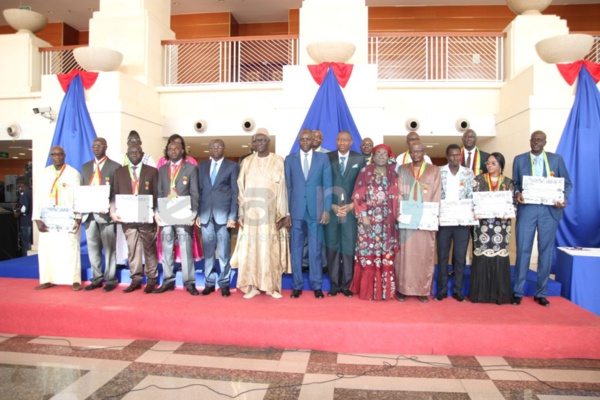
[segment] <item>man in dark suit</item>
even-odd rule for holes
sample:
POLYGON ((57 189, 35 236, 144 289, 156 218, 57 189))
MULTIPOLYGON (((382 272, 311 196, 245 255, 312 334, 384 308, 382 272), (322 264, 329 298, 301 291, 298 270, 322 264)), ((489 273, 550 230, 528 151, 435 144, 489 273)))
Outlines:
POLYGON ((316 298, 323 298, 322 285, 322 252, 323 234, 322 225, 327 225, 330 219, 331 201, 330 191, 332 183, 331 166, 327 155, 312 150, 312 132, 308 129, 303 129, 300 134, 299 139, 300 151, 287 156, 285 160, 285 172, 289 206, 291 218, 291 257, 293 276, 293 285, 292 298, 298 298, 301 294, 304 285, 302 271, 303 250, 305 239, 308 238, 309 273, 309 281, 316 298))
MULTIPOLYGON (((104 279, 107 283, 102 291, 109 292, 115 289, 118 282, 115 276, 116 270, 116 256, 115 252, 116 242, 116 226, 110 217, 109 211, 107 208, 106 212, 83 214, 82 219, 85 229, 88 248, 88 256, 93 272, 93 277, 90 284, 84 289, 88 291, 102 286, 103 275, 102 270, 102 249, 104 249, 105 263, 104 279)), ((95 138, 92 144, 92 149, 95 159, 82 164, 81 185, 94 186, 106 185, 110 187, 109 196, 106 200, 108 205, 111 197, 115 171, 122 165, 106 157, 107 143, 104 138, 95 138)))
POLYGON ((184 284, 189 294, 194 295, 200 295, 195 286, 195 271, 192 250, 192 232, 197 213, 199 200, 198 185, 198 169, 193 165, 184 161, 187 153, 180 142, 174 140, 167 148, 168 163, 162 166, 159 171, 158 186, 158 198, 175 198, 183 196, 190 196, 191 210, 190 221, 180 225, 165 225, 158 214, 156 218, 158 224, 162 227, 161 240, 163 255, 162 265, 163 269, 163 281, 161 286, 154 293, 162 293, 169 290, 173 290, 175 285, 174 260, 174 254, 173 250, 176 233, 181 253, 181 266, 184 284))
POLYGON ((355 183, 360 171, 365 165, 364 155, 349 150, 353 142, 349 132, 341 131, 336 138, 337 150, 327 153, 331 164, 332 178, 332 214, 330 223, 326 226, 325 231, 327 261, 331 285, 331 289, 327 296, 333 297, 340 291, 347 297, 352 297, 352 293, 349 289, 353 275, 353 262, 357 232, 357 222, 354 212, 354 206, 351 198, 355 183))
POLYGON ((556 232, 570 193, 572 189, 572 184, 563 159, 560 155, 543 151, 547 138, 543 131, 536 131, 531 134, 530 143, 531 151, 515 157, 513 164, 513 175, 516 198, 518 204, 516 229, 517 245, 517 256, 515 268, 515 277, 513 285, 513 295, 512 304, 520 305, 523 295, 523 289, 529 266, 535 233, 537 228, 538 238, 538 276, 534 298, 537 303, 543 306, 549 306, 550 302, 546 299, 548 282, 555 245, 556 232), (553 206, 534 204, 525 204, 522 192, 523 176, 564 177, 564 202, 556 202, 553 206))
POLYGON ((467 129, 463 134, 462 138, 463 146, 461 153, 460 165, 468 168, 472 170, 475 176, 483 173, 487 173, 487 168, 485 163, 490 154, 488 153, 480 151, 476 145, 477 141, 477 135, 475 131, 471 129, 467 129))
POLYGON ((195 224, 202 229, 202 244, 205 261, 205 286, 201 295, 208 295, 215 290, 215 278, 213 274, 215 261, 215 249, 218 249, 220 272, 217 281, 223 297, 230 297, 230 275, 231 267, 230 262, 231 248, 230 235, 228 229, 233 229, 236 225, 238 208, 238 187, 237 182, 239 171, 239 165, 225 158, 224 159, 225 145, 221 139, 214 139, 209 144, 209 150, 211 158, 198 166, 199 214, 195 224))
POLYGON ((122 223, 122 219, 116 208, 116 195, 152 195, 153 210, 156 210, 158 179, 158 169, 142 163, 144 152, 139 144, 134 144, 127 149, 128 165, 119 168, 114 172, 113 193, 111 200, 111 218, 116 222, 122 224, 127 244, 131 283, 123 292, 128 293, 141 288, 141 284, 144 276, 144 264, 146 276, 148 280, 144 290, 145 294, 152 293, 156 286, 158 272, 157 267, 156 244, 156 235, 157 229, 155 223, 122 223))

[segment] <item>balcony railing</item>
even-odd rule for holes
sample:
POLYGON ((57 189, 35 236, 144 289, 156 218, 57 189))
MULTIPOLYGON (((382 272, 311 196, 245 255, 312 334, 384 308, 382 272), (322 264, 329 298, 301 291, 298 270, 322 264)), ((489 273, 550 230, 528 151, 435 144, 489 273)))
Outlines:
POLYGON ((297 36, 271 36, 265 37, 224 38, 189 40, 163 41, 164 57, 164 86, 194 85, 212 83, 265 82, 281 82, 283 75, 283 67, 287 65, 296 65, 298 61, 297 36))
POLYGON ((502 82, 504 78, 503 64, 504 56, 504 34, 498 33, 474 33, 444 34, 404 33, 392 35, 376 35, 369 37, 369 64, 378 64, 378 79, 389 81, 449 81, 472 82, 502 82))
POLYGON ((83 47, 81 46, 63 46, 61 47, 50 47, 40 48, 40 50, 42 61, 42 75, 50 75, 67 73, 74 69, 84 70, 79 64, 78 64, 73 55, 73 50, 78 47, 83 47))
POLYGON ((590 61, 597 63, 600 63, 600 36, 596 35, 594 37, 594 43, 591 50, 590 51, 586 56, 584 59, 590 61))

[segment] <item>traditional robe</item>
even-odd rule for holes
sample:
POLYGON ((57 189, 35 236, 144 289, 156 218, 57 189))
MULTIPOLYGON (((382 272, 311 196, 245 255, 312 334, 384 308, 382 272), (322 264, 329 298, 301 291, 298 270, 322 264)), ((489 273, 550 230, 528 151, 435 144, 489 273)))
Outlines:
MULTIPOLYGON (((80 230, 76 233, 60 232, 45 232, 39 234, 38 253, 40 283, 68 284, 81 283, 80 230)), ((65 169, 57 180, 56 193, 52 191, 57 175, 57 171, 53 165, 44 169, 42 175, 36 179, 36 193, 33 216, 33 220, 41 220, 41 208, 57 205, 73 208, 74 204, 74 187, 80 185, 80 175, 78 171, 65 164, 65 169)))
POLYGON ((275 154, 271 153, 266 157, 261 158, 256 154, 249 155, 241 165, 238 181, 239 195, 239 215, 243 220, 243 226, 239 232, 235 250, 232 256, 231 263, 232 268, 238 268, 237 287, 245 293, 249 292, 251 286, 268 293, 281 292, 282 280, 282 273, 291 272, 289 248, 289 235, 286 228, 277 229, 277 222, 288 215, 288 203, 283 158, 275 154))
MULTIPOLYGON (((426 296, 431 293, 434 265, 435 241, 436 231, 431 231, 404 229, 399 229, 399 236, 400 250, 395 256, 395 266, 398 292, 405 295, 426 296)), ((425 169, 418 180, 421 185, 415 185, 415 190, 419 192, 417 196, 425 202, 440 202, 441 192, 441 184, 439 167, 427 163, 425 169)), ((409 198, 415 180, 412 163, 400 165, 398 176, 398 184, 399 192, 401 200, 415 200, 409 198)))

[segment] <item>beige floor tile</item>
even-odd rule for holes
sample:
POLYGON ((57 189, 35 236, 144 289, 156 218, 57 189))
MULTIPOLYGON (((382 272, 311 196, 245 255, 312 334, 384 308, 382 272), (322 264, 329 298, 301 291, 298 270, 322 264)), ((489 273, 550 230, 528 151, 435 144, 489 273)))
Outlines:
POLYGON ((392 391, 396 390, 409 391, 431 391, 434 387, 436 392, 442 392, 465 393, 465 389, 460 380, 454 379, 420 378, 379 377, 362 376, 355 378, 349 377, 341 379, 335 382, 335 388, 357 389, 368 390, 387 390, 392 391))
POLYGON ((5 352, 0 352, 0 363, 6 364, 19 365, 38 366, 43 367, 48 366, 62 368, 69 368, 86 369, 90 370, 100 365, 104 368, 111 368, 117 370, 122 370, 131 364, 127 361, 106 360, 90 358, 49 355, 25 353, 5 352))
POLYGON ((471 399, 476 400, 500 400, 505 399, 501 393, 492 381, 488 380, 468 379, 462 379, 461 381, 466 391, 471 399))
POLYGON ((279 360, 269 360, 249 359, 225 357, 196 356, 192 355, 172 354, 165 359, 163 363, 165 364, 200 367, 213 368, 218 368, 232 370, 237 370, 239 369, 252 371, 283 372, 294 372, 298 368, 295 364, 291 366, 284 362, 281 366, 279 360), (291 371, 285 370, 290 367, 291 371))
POLYGON ((472 400, 505 400, 505 398, 499 391, 497 394, 491 393, 469 393, 469 398, 472 400))
POLYGON ((313 399, 326 400, 333 399, 336 382, 331 380, 337 379, 335 375, 311 374, 306 374, 303 381, 303 385, 301 388, 298 400, 315 400, 313 399))
POLYGON ((305 373, 309 360, 310 356, 310 352, 306 351, 300 352, 289 351, 285 351, 282 355, 278 363, 276 371, 278 372, 299 373, 305 373))
POLYGON ((418 356, 407 356, 376 354, 361 354, 357 355, 343 354, 339 354, 337 361, 340 364, 376 365, 381 365, 384 363, 388 363, 392 365, 396 365, 396 360, 398 366, 408 366, 412 367, 417 366, 429 367, 434 366, 446 366, 450 367, 453 365, 447 356, 422 355, 418 356))
POLYGON ((176 342, 160 341, 153 346, 146 352, 136 359, 136 362, 141 362, 150 363, 161 364, 179 348, 184 342, 176 342))
POLYGON ((45 336, 33 339, 28 343, 34 344, 53 345, 90 348, 98 349, 115 350, 119 351, 133 343, 134 340, 128 339, 101 339, 79 338, 69 338, 45 336))
POLYGON ((587 396, 572 396, 550 395, 542 395, 538 394, 536 395, 539 400, 579 400, 577 399, 586 400, 600 400, 600 396, 593 396, 595 397, 587 396))
POLYGON ((487 356, 477 356, 475 357, 482 367, 491 369, 500 367, 509 366, 509 364, 503 357, 487 356))
POLYGON ((125 400, 155 400, 175 399, 179 400, 186 399, 201 399, 205 400, 214 399, 222 399, 239 395, 236 399, 243 400, 259 400, 263 399, 268 385, 263 384, 219 381, 181 378, 176 378, 157 376, 148 376, 137 385, 135 389, 148 388, 137 392, 131 392, 122 398, 125 400), (250 390, 251 391, 241 395, 239 394, 250 390), (159 387, 150 387, 150 385, 155 385, 159 387), (225 396, 217 393, 223 393, 225 396))
POLYGON ((130 364, 127 362, 120 362, 120 365, 111 360, 103 360, 99 363, 86 374, 59 393, 60 397, 58 398, 67 398, 71 395, 75 396, 74 399, 83 399, 87 398, 107 383, 130 364))
POLYGON ((563 370, 557 369, 522 369, 522 371, 526 372, 543 381, 554 382, 592 383, 596 383, 600 382, 600 371, 574 370, 567 369, 563 370))
POLYGON ((515 370, 510 367, 496 367, 494 368, 486 368, 486 372, 490 379, 495 380, 501 380, 524 381, 535 381, 535 378, 521 371, 523 370, 515 370))
POLYGON ((0 342, 2 342, 9 339, 14 337, 18 335, 14 334, 12 334, 0 333, 0 342))

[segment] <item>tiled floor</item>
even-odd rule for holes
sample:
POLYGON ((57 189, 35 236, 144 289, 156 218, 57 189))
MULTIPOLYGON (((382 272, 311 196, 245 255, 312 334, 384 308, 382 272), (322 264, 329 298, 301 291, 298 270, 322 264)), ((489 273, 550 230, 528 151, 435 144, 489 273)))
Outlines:
POLYGON ((141 340, 117 340, 34 337, 0 335, 0 399, 12 400, 23 399, 179 399, 319 399, 538 399, 543 400, 586 399, 600 399, 600 360, 532 359, 516 359, 501 357, 412 356, 402 355, 359 355, 327 353, 317 351, 264 349, 141 340))

